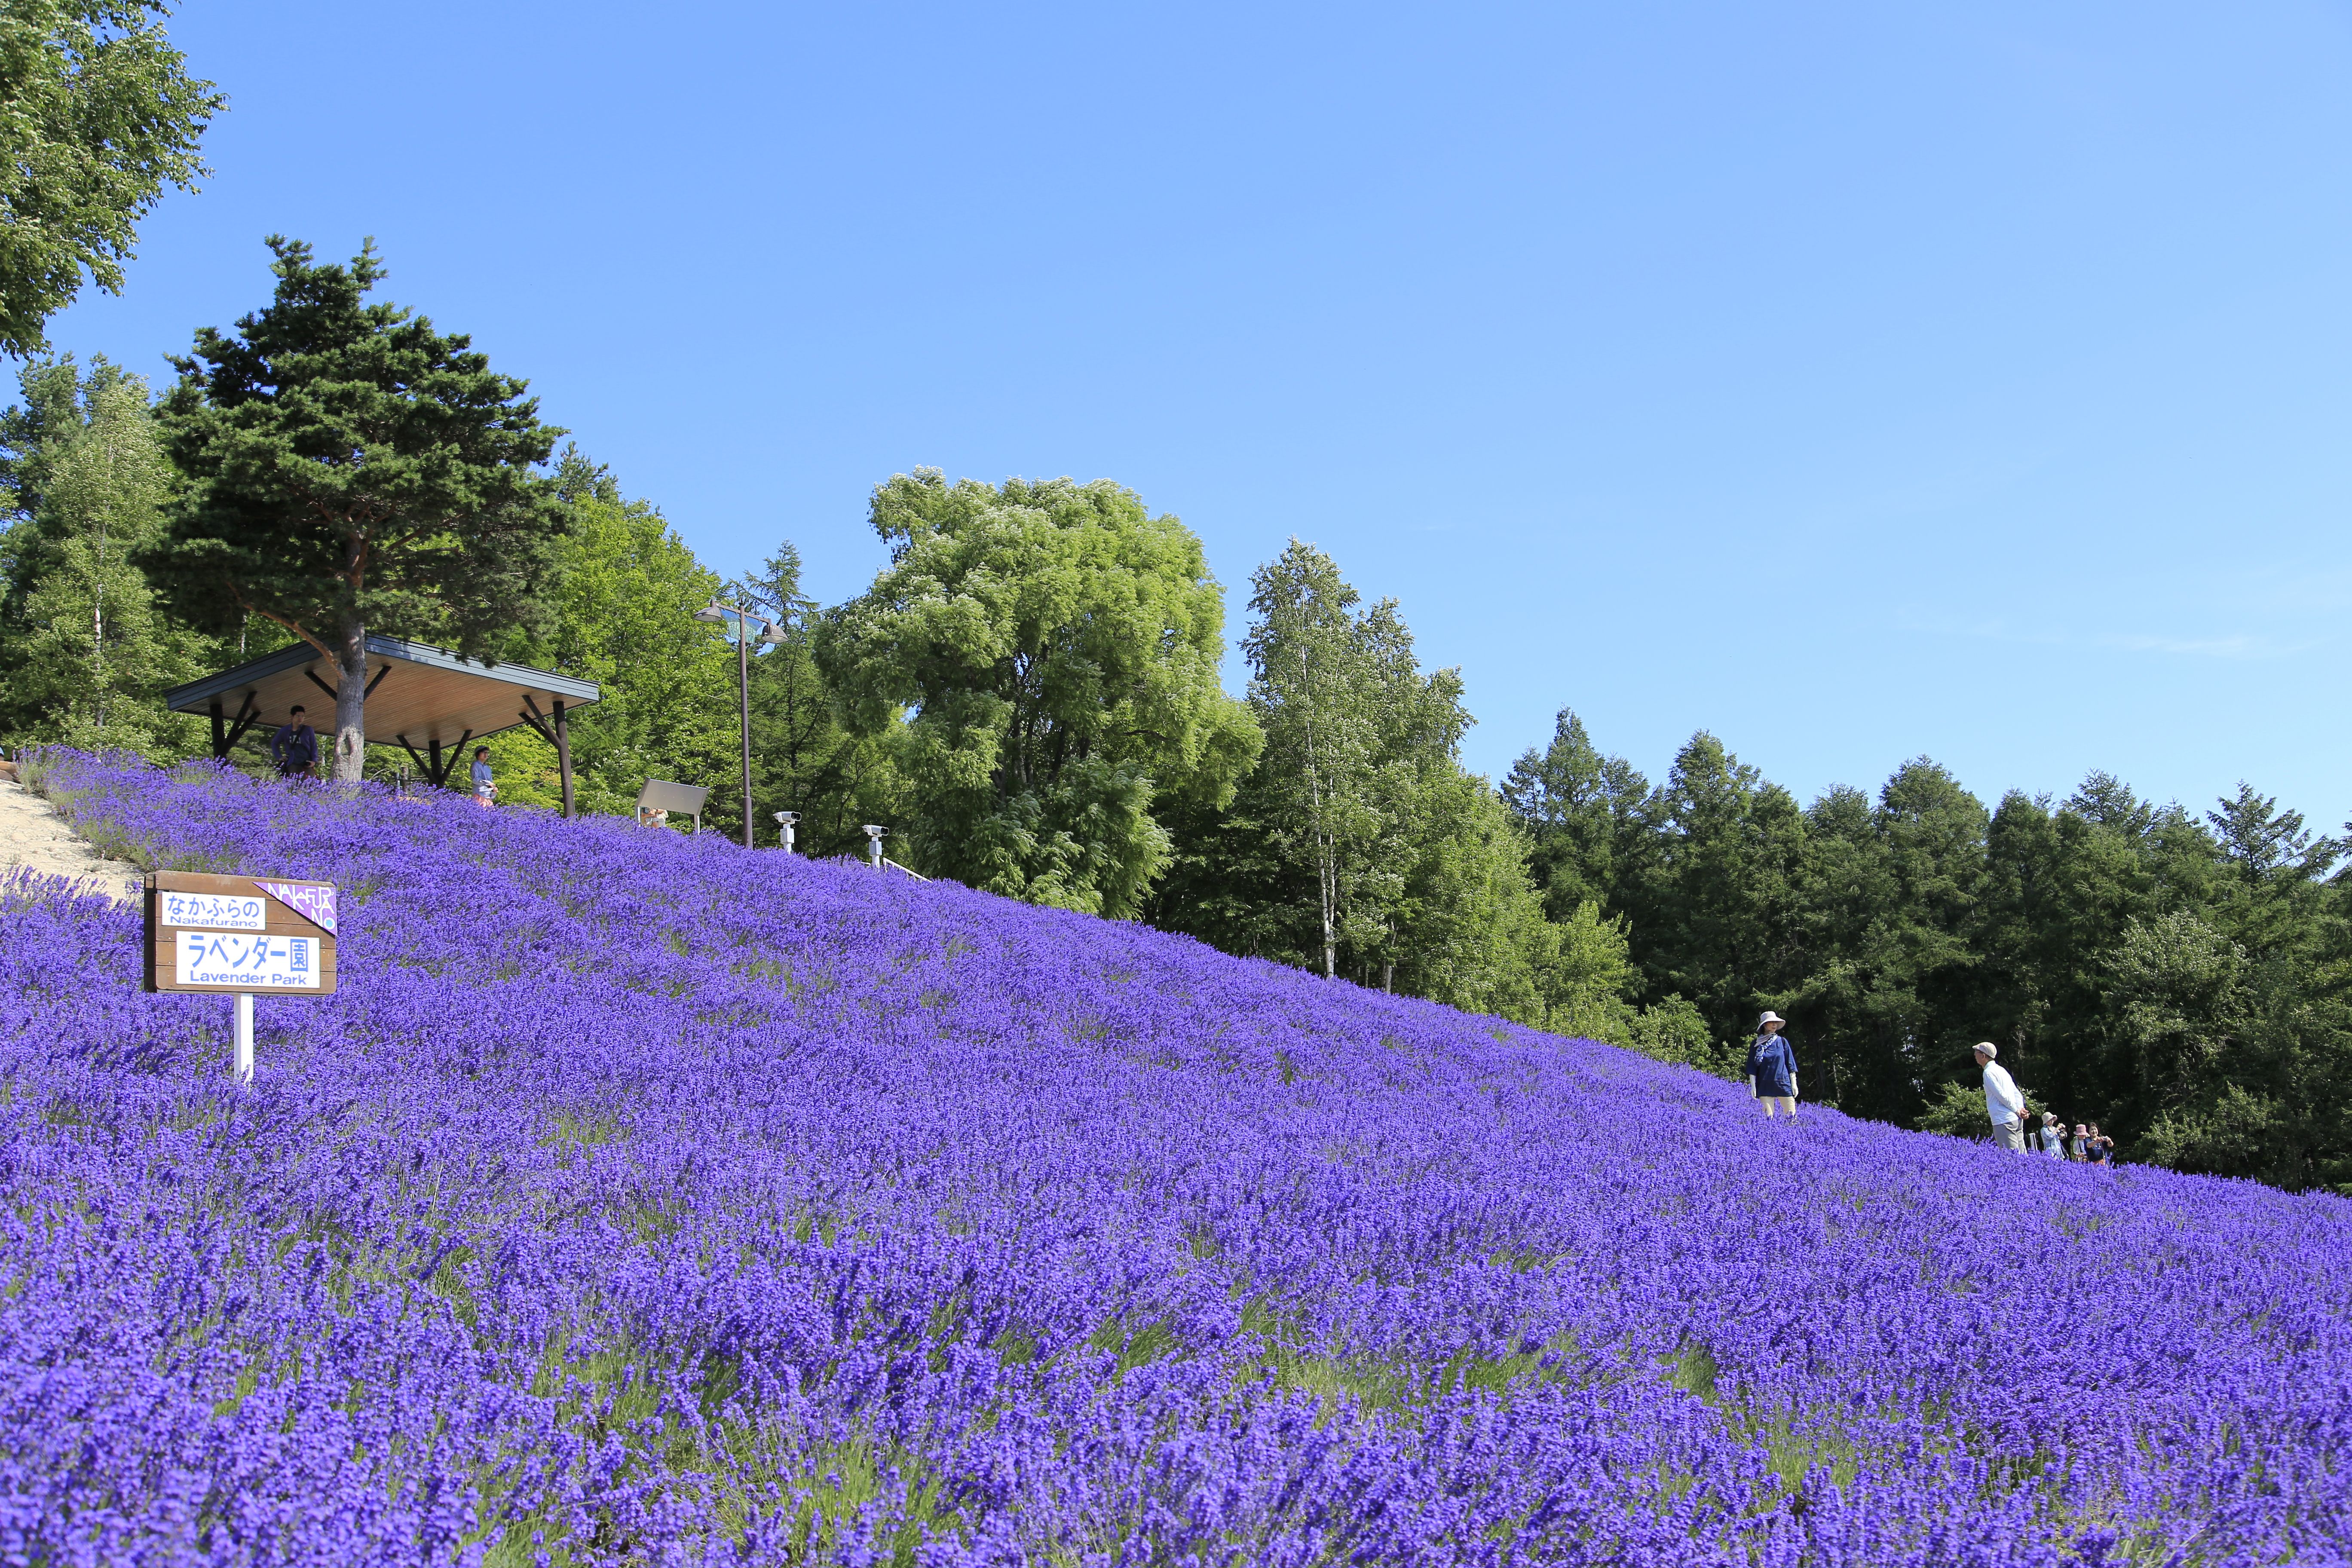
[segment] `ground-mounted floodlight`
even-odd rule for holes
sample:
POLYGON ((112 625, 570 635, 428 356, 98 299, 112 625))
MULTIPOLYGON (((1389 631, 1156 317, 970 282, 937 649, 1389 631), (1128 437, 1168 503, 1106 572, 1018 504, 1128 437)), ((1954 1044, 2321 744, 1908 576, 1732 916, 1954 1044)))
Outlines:
POLYGON ((869 841, 868 858, 870 864, 878 870, 884 863, 881 839, 888 831, 884 825, 863 825, 863 831, 867 835, 869 841))
POLYGON ((773 819, 779 826, 782 849, 788 854, 794 850, 795 828, 800 814, 789 811, 780 811, 773 814, 773 819))

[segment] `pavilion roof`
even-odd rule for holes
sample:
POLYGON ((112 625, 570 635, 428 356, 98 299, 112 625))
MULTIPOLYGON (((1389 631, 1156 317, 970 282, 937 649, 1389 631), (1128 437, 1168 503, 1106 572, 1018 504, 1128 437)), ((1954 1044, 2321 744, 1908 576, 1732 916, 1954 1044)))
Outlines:
MULTIPOLYGON (((415 753, 421 748, 455 747, 521 724, 548 734, 545 720, 557 701, 573 710, 600 700, 596 683, 519 665, 484 663, 445 649, 394 637, 373 635, 364 638, 369 691, 363 709, 364 737, 370 744, 398 744, 415 753)), ((241 733, 251 728, 283 724, 298 702, 310 710, 314 729, 331 733, 337 673, 334 663, 308 643, 299 643, 170 690, 164 698, 172 711, 216 714, 241 733)))

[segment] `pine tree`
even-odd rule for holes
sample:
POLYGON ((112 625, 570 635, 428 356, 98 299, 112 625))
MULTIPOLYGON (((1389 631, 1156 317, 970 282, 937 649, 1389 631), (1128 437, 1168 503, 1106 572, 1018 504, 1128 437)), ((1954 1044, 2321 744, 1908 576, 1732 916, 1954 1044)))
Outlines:
POLYGON ((174 609, 195 624, 226 630, 257 614, 310 646, 338 667, 333 777, 355 782, 363 771, 364 636, 373 628, 493 658, 518 632, 544 626, 555 551, 572 515, 534 467, 546 461, 561 431, 540 422, 524 382, 494 373, 465 335, 445 334, 403 308, 364 300, 385 273, 370 241, 348 266, 315 263, 308 245, 271 236, 276 290, 272 304, 238 321, 235 335, 202 329, 161 409, 172 458, 193 482, 150 566, 174 609))

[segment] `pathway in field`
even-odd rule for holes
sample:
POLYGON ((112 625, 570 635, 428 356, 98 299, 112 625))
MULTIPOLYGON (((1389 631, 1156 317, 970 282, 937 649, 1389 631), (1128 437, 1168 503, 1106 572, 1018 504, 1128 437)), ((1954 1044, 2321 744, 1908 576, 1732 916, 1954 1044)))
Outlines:
POLYGON ((123 904, 136 902, 142 874, 138 867, 100 856, 47 801, 20 783, 0 780, 0 876, 22 868, 39 874, 68 879, 83 890, 104 893, 123 904))

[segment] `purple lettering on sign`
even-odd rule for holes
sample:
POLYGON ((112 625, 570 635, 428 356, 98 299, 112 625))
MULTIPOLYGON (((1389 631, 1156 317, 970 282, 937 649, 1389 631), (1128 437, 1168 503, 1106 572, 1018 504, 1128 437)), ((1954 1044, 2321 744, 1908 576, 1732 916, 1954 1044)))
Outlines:
POLYGON ((331 886, 301 885, 257 879, 257 886, 333 935, 336 931, 335 889, 331 886))

